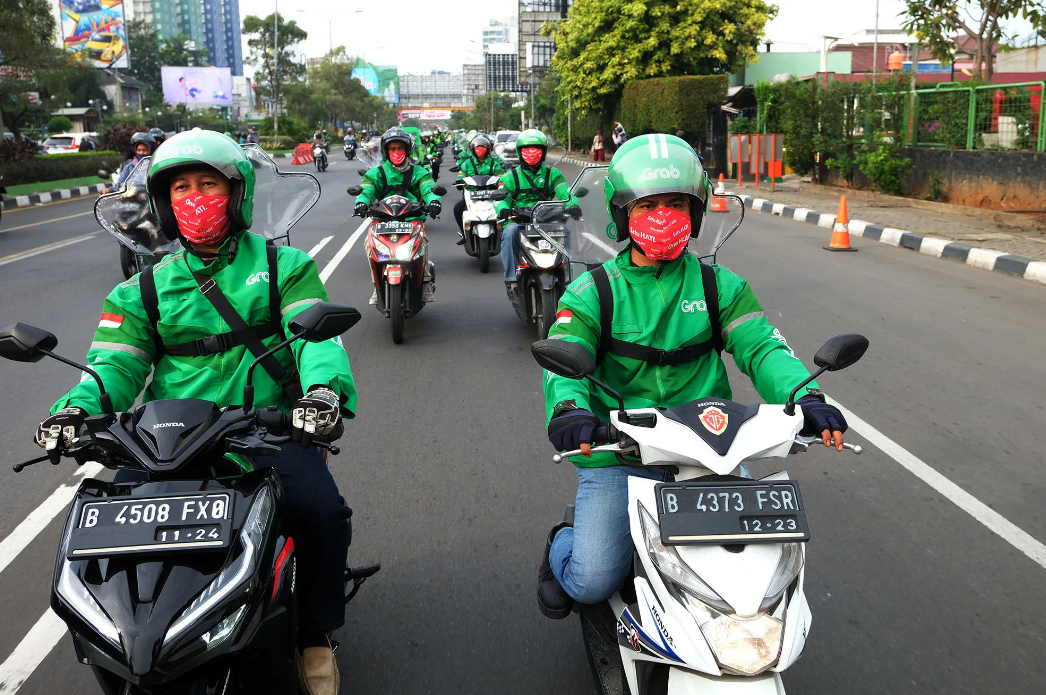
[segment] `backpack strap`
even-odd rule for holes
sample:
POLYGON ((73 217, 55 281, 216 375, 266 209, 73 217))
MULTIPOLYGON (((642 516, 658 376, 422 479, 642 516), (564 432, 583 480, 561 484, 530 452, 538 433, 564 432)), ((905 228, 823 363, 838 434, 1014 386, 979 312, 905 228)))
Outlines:
POLYGON ((150 265, 140 273, 139 286, 144 309, 148 319, 153 328, 155 338, 156 352, 155 360, 158 361, 163 355, 165 350, 158 328, 159 319, 158 296, 155 283, 154 272, 154 266, 150 265))
POLYGON ((614 301, 606 268, 601 265, 590 271, 596 288, 600 307, 600 335, 596 358, 597 364, 601 364, 606 352, 644 362, 654 366, 675 366, 694 362, 713 351, 722 352, 723 346, 720 325, 720 309, 718 305, 718 290, 713 268, 701 263, 702 282, 712 333, 710 339, 699 343, 669 350, 660 349, 618 339, 612 336, 612 323, 614 308, 614 301))

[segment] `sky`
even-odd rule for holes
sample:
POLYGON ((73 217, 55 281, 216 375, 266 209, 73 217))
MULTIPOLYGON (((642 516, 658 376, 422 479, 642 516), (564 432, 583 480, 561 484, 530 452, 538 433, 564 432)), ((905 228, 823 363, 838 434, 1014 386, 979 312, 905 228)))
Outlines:
MULTIPOLYGON (((462 63, 482 63, 481 33, 491 18, 500 19, 517 14, 517 0, 485 0, 481 3, 439 2, 428 0, 284 0, 279 10, 286 19, 295 21, 310 34, 299 47, 306 57, 323 56, 331 46, 345 46, 350 55, 362 55, 372 63, 398 65, 400 73, 428 73, 433 69, 460 72, 462 63)), ((774 0, 780 12, 767 26, 766 36, 773 41, 773 51, 820 51, 823 35, 846 37, 875 25, 876 0, 774 0)), ((904 0, 879 0, 879 29, 898 29, 902 25, 899 16, 905 5, 904 0)), ((249 15, 268 16, 280 0, 240 0, 241 17, 249 15)), ((1030 31, 1026 25, 1017 21, 1008 29, 1022 34, 1030 31)), ((245 64, 246 75, 254 70, 245 64)))

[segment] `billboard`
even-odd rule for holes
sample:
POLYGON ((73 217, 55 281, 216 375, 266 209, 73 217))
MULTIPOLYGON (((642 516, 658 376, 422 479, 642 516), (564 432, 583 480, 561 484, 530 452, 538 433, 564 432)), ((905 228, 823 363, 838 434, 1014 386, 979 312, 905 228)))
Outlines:
POLYGON ((66 50, 94 67, 103 68, 113 67, 122 68, 129 67, 128 50, 123 0, 59 0, 61 23, 62 43, 66 50))
POLYGON ((415 118, 422 121, 443 120, 447 120, 451 118, 453 111, 450 109, 400 109, 398 112, 398 119, 402 121, 409 118, 415 118))
POLYGON ((377 66, 358 58, 356 64, 352 71, 352 77, 360 81, 371 95, 383 96, 387 103, 395 105, 399 103, 399 89, 398 70, 397 66, 377 66))
POLYGON ((161 72, 164 102, 172 104, 177 104, 234 106, 231 68, 205 67, 176 67, 162 66, 161 72))

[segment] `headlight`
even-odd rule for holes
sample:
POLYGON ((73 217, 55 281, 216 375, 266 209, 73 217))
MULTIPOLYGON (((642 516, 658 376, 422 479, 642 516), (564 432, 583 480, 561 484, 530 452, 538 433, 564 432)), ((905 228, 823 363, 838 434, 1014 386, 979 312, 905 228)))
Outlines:
POLYGON ((391 252, 389 248, 385 245, 379 241, 378 242, 377 237, 373 238, 373 243, 376 251, 379 255, 387 257, 391 257, 391 252))
POLYGON ((640 514, 640 520, 648 555, 657 567, 660 573, 674 585, 685 592, 725 612, 732 612, 732 607, 694 573, 682 559, 674 548, 662 544, 658 524, 642 503, 637 502, 640 514))
POLYGON ((532 256, 535 263, 539 268, 548 269, 554 267, 556 263, 557 254, 554 252, 542 253, 544 252, 532 252, 532 256))
POLYGON ((69 562, 65 560, 62 564, 61 574, 57 587, 57 592, 79 616, 115 647, 122 652, 120 633, 113 622, 95 600, 88 589, 75 574, 69 562))
POLYGON ((208 649, 216 646, 226 640, 235 630, 246 611, 246 605, 239 608, 231 615, 209 631, 204 633, 201 638, 206 645, 208 649))
POLYGON ((402 244, 397 248, 396 255, 396 260, 409 261, 414 257, 415 249, 415 244, 413 240, 402 244))
POLYGON ((767 614, 748 619, 721 614, 704 603, 686 596, 686 600, 690 611, 699 624, 702 632, 722 668, 744 675, 757 675, 773 665, 779 659, 782 643, 783 623, 767 614))
POLYGON ((163 641, 165 645, 188 629, 194 622, 207 613, 239 587, 250 577, 256 564, 266 528, 271 518, 273 506, 272 496, 268 487, 263 487, 256 497, 247 517, 239 537, 243 552, 204 589, 175 621, 168 630, 163 641))
POLYGON ((761 604, 760 610, 767 610, 775 604, 799 573, 803 565, 803 551, 800 543, 788 543, 783 545, 782 556, 761 604))

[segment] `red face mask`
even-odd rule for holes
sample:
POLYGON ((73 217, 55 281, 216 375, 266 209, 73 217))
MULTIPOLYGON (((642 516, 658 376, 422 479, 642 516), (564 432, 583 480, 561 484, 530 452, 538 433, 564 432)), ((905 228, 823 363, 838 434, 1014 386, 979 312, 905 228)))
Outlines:
POLYGON ((645 256, 653 260, 676 260, 686 249, 692 226, 690 214, 665 207, 660 207, 649 213, 629 220, 629 233, 632 239, 643 252, 645 256))
POLYGON ((481 159, 485 157, 487 153, 488 148, 484 146, 478 146, 474 148, 474 152, 477 157, 481 159))
POLYGON ((230 222, 227 207, 231 196, 217 196, 194 193, 176 201, 172 201, 172 207, 181 236, 191 243, 202 244, 214 244, 224 239, 228 233, 230 222))
POLYGON ((533 166, 539 163, 542 158, 542 149, 538 147, 524 147, 521 151, 521 156, 526 164, 533 166))
POLYGON ((388 155, 391 162, 396 166, 402 165, 406 158, 406 152, 400 151, 390 151, 388 155))

